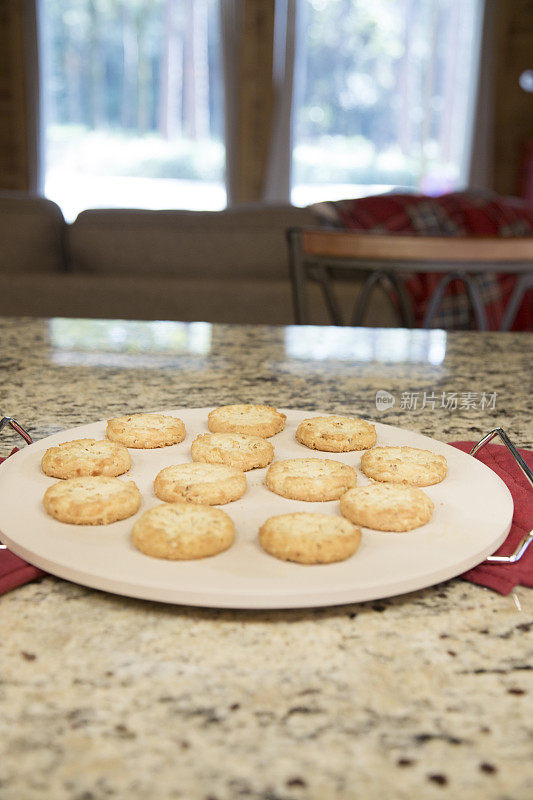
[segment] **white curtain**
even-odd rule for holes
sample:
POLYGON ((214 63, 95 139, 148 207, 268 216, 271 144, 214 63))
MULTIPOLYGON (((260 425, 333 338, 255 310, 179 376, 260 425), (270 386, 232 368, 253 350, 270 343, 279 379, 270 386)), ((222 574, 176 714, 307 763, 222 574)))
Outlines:
POLYGON ((292 134, 291 120, 292 116, 294 71, 295 58, 296 0, 276 0, 275 13, 274 54, 273 66, 274 110, 269 153, 262 199, 267 202, 289 202, 291 190, 292 134))
POLYGON ((227 202, 229 207, 235 203, 238 171, 238 162, 239 154, 238 150, 239 100, 238 84, 239 78, 239 56, 240 44, 243 33, 244 5, 244 0, 220 0, 224 93, 225 115, 226 186, 227 202))

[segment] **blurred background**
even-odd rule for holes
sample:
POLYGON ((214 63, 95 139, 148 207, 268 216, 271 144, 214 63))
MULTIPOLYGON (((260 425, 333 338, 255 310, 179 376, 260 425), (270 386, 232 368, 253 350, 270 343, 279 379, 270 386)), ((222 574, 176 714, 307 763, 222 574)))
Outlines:
POLYGON ((0 46, 2 69, 0 148, 0 188, 37 189, 59 204, 68 221, 83 209, 105 206, 213 210, 248 201, 288 201, 301 206, 321 200, 363 196, 398 189, 438 194, 472 185, 510 194, 525 193, 523 167, 533 133, 532 96, 533 4, 527 0, 185 0, 4 0, 0 6, 0 46))

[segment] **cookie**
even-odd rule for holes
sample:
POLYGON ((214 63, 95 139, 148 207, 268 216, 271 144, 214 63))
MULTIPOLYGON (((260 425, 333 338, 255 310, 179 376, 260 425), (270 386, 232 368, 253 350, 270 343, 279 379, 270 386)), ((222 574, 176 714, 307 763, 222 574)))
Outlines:
POLYGON ((336 452, 344 452, 367 449, 372 447, 376 444, 377 438, 375 426, 363 420, 353 417, 332 415, 305 419, 299 424, 295 435, 297 440, 309 448, 321 451, 336 452))
POLYGON ((445 458, 430 451, 416 448, 390 446, 392 447, 378 447, 362 455, 361 462, 361 469, 365 475, 378 481, 421 486, 433 485, 443 480, 447 473, 447 463, 445 458))
POLYGON ((128 471, 131 466, 131 459, 127 449, 123 445, 107 440, 79 439, 61 443, 57 446, 49 448, 42 457, 41 464, 42 472, 51 477, 64 479, 78 477, 103 475, 108 476, 118 476, 128 471))
POLYGON ((358 549, 361 539, 361 530, 347 520, 337 516, 315 513, 297 512, 269 518, 261 527, 259 533, 259 542, 265 551, 279 559, 304 564, 325 564, 347 559, 358 549))
POLYGON ((219 407, 211 411, 208 416, 208 429, 214 433, 238 433, 266 438, 273 436, 284 429, 286 416, 270 406, 262 405, 242 405, 230 405, 219 407))
POLYGON ((355 524, 381 531, 408 531, 426 524, 432 516, 434 505, 430 498, 420 489, 414 486, 402 485, 390 483, 373 483, 368 485, 351 489, 340 498, 340 508, 342 515, 355 524))
POLYGON ((273 492, 289 499, 309 501, 326 501, 338 499, 349 489, 355 486, 357 480, 355 470, 350 466, 335 460, 312 458, 290 459, 273 463, 266 472, 266 485, 273 492))
POLYGON ((150 414, 141 413, 115 418, 108 421, 106 435, 111 441, 119 442, 127 447, 140 449, 157 448, 177 444, 184 440, 186 433, 185 426, 181 419, 156 413, 150 414))
POLYGON ((49 487, 44 494, 43 502, 46 512, 59 521, 79 525, 105 525, 128 517, 136 513, 140 506, 141 498, 136 484, 132 481, 125 482, 116 477, 98 476, 68 478, 49 487))
POLYGON ((188 463, 183 465, 170 466, 161 470, 157 475, 154 482, 154 490, 157 497, 167 502, 188 502, 211 505, 229 503, 242 497, 247 487, 246 477, 242 471, 225 465, 201 463, 188 463))
POLYGON ((189 560, 212 556, 229 548, 234 541, 235 531, 233 522, 225 512, 210 506, 179 502, 157 506, 145 512, 134 524, 132 532, 132 543, 144 554, 157 558, 176 560, 189 560))
POLYGON ((235 433, 212 433, 199 435, 193 442, 191 446, 191 455, 194 461, 216 464, 224 464, 245 471, 264 467, 272 462, 274 455, 274 449, 271 443, 258 436, 251 436, 235 433))

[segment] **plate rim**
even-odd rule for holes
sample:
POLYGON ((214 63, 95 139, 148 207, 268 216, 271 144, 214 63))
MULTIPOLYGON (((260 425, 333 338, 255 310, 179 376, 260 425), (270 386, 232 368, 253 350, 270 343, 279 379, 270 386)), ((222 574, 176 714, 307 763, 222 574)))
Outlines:
MULTIPOLYGON (((79 585, 120 596, 170 604, 217 609, 252 610, 270 610, 329 607, 370 601, 403 595, 435 585, 458 576, 477 565, 500 546, 507 536, 512 524, 514 505, 511 493, 503 480, 484 463, 476 459, 477 467, 489 474, 491 479, 497 481, 506 494, 510 507, 510 517, 503 533, 481 550, 443 571, 432 569, 424 578, 412 577, 397 580, 392 588, 362 598, 354 597, 357 593, 353 588, 342 588, 336 591, 329 588, 324 592, 326 599, 318 592, 297 590, 274 596, 258 592, 251 601, 249 591, 233 591, 229 596, 224 592, 216 592, 206 595, 205 590, 197 593, 188 589, 181 593, 179 589, 156 588, 137 582, 129 584, 121 580, 121 587, 117 588, 118 581, 78 568, 76 577, 72 578, 72 568, 49 560, 46 556, 29 550, 1 530, 2 539, 11 552, 52 575, 79 585)), ((0 466, 0 478, 3 471, 11 469, 14 463, 25 457, 30 449, 44 449, 55 444, 56 439, 72 435, 87 427, 107 423, 105 418, 64 429, 34 442, 7 458, 0 466)), ((424 433, 360 416, 379 427, 422 438, 445 449, 452 449, 455 456, 470 458, 469 454, 424 433)), ((208 412, 218 406, 180 407, 142 413, 161 413, 167 415, 188 412, 208 412)), ((328 416, 334 413, 300 408, 278 408, 283 413, 316 416, 328 416)))

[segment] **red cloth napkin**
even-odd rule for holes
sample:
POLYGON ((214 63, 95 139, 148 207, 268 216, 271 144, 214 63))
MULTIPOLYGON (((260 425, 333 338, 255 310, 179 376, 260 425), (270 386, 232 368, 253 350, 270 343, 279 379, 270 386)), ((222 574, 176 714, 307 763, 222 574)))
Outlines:
MULTIPOLYGON (((512 527, 507 538, 496 554, 508 555, 513 552, 524 535, 530 530, 533 523, 533 493, 526 479, 508 450, 503 446, 490 444, 485 446, 476 457, 487 465, 503 479, 512 494, 515 508, 512 527)), ((469 581, 495 590, 505 595, 510 593, 515 586, 520 585, 533 587, 533 544, 517 564, 481 564, 460 576, 469 581)), ((10 590, 47 574, 43 571, 32 566, 22 559, 8 551, 0 550, 0 595, 10 590)), ((469 452, 476 442, 457 441, 449 443, 465 452, 469 452)), ((533 452, 521 449, 520 453, 533 469, 533 452)), ((15 447, 11 454, 18 452, 15 447)), ((0 463, 6 459, 0 457, 0 463)))
MULTIPOLYGON (((494 554, 499 555, 512 555, 521 540, 533 527, 533 490, 506 446, 489 444, 480 450, 475 457, 487 465, 505 482, 511 493, 514 503, 514 512, 512 525, 506 540, 494 554)), ((469 581, 495 590, 504 595, 508 594, 518 585, 533 587, 533 543, 516 564, 493 564, 484 562, 460 576, 469 581)), ((476 442, 457 441, 449 443, 468 454, 476 442)), ((533 452, 525 449, 518 450, 528 465, 533 468, 533 452)))
MULTIPOLYGON (((31 565, 27 562, 9 551, 5 550, 0 550, 0 595, 46 574, 45 572, 31 565)), ((15 447, 9 455, 12 455, 19 450, 15 447)), ((0 464, 7 459, 0 458, 0 464)))

